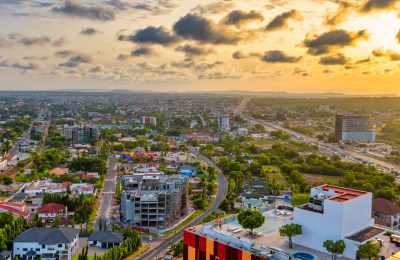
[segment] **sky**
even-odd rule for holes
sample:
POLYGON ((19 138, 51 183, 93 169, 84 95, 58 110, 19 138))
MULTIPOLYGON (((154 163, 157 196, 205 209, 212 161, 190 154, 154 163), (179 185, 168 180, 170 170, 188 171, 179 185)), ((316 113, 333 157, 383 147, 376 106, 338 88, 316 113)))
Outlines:
POLYGON ((285 91, 294 93, 329 92, 355 94, 400 94, 400 0, 169 0, 0 0, 0 89, 9 90, 105 89, 120 89, 166 91, 205 91, 222 90, 285 91))

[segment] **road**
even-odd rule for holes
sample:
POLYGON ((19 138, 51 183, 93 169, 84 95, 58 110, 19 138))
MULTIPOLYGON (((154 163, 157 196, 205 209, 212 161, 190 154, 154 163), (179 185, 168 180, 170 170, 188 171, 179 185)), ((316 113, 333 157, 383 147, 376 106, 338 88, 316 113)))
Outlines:
POLYGON ((219 186, 218 189, 217 194, 213 203, 206 211, 196 218, 185 227, 181 229, 174 234, 167 238, 160 244, 150 250, 145 254, 138 258, 140 260, 155 260, 159 253, 160 253, 169 246, 169 243, 175 243, 179 241, 179 240, 183 238, 183 233, 184 229, 190 228, 190 227, 198 225, 201 220, 208 215, 214 211, 217 211, 220 204, 226 196, 228 191, 228 184, 227 180, 222 173, 222 171, 212 163, 209 159, 193 150, 193 149, 189 148, 189 151, 193 154, 197 156, 204 162, 209 166, 214 167, 218 172, 217 182, 219 186))
POLYGON ((100 204, 94 226, 94 229, 98 231, 99 227, 100 217, 102 220, 102 224, 103 226, 106 219, 109 227, 111 223, 111 216, 108 214, 113 206, 112 203, 115 192, 116 184, 116 164, 112 154, 110 154, 109 159, 108 171, 106 175, 102 191, 100 198, 100 204))
POLYGON ((206 123, 206 122, 202 116, 203 115, 199 114, 199 118, 200 118, 202 122, 202 126, 205 128, 207 124, 206 123))
POLYGON ((346 155, 349 159, 341 158, 345 160, 354 162, 354 158, 358 158, 363 161, 369 162, 376 166, 386 168, 390 171, 395 170, 393 171, 400 172, 399 167, 391 163, 387 162, 353 151, 343 149, 336 145, 330 144, 325 143, 314 137, 311 137, 307 135, 287 129, 279 125, 261 120, 256 119, 242 113, 247 103, 250 99, 246 99, 242 101, 242 102, 235 111, 235 114, 239 115, 245 119, 253 124, 258 123, 262 124, 267 130, 271 131, 275 130, 280 129, 285 132, 297 137, 296 139, 301 139, 306 140, 312 144, 319 146, 321 148, 327 148, 332 150, 342 155, 346 155))

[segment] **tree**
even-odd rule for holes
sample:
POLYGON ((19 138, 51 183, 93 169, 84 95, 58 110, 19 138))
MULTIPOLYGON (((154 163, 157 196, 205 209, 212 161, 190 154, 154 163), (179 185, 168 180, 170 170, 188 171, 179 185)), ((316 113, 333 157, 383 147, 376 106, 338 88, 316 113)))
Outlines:
POLYGON ((196 147, 198 147, 200 144, 198 140, 196 139, 194 139, 193 141, 192 139, 191 146, 196 147))
POLYGON ((12 177, 8 176, 4 176, 3 179, 2 179, 5 185, 11 185, 9 184, 13 183, 13 181, 12 177))
POLYGON ((343 254, 344 250, 345 250, 346 246, 345 242, 342 240, 338 240, 334 242, 335 241, 329 240, 327 240, 323 242, 323 247, 325 247, 328 252, 332 253, 332 260, 336 260, 337 256, 338 255, 343 254))
POLYGON ((301 225, 292 223, 293 224, 287 224, 279 228, 279 232, 280 236, 287 236, 289 240, 289 248, 291 248, 293 247, 292 242, 292 237, 297 235, 301 235, 302 233, 302 227, 301 225))
POLYGON ((378 245, 376 244, 374 244, 370 241, 365 242, 367 243, 358 246, 358 248, 357 255, 361 258, 366 258, 370 260, 373 259, 378 259, 379 257, 380 249, 378 245))
POLYGON ((102 220, 100 217, 99 224, 99 231, 102 231, 102 220))
POLYGON ((239 223, 242 227, 246 229, 249 228, 252 233, 254 228, 257 228, 262 226, 265 220, 265 216, 261 213, 256 210, 251 210, 253 209, 249 208, 239 213, 238 218, 239 223))
POLYGON ((275 180, 277 179, 273 178, 269 181, 267 188, 268 187, 269 190, 273 192, 272 193, 274 197, 274 202, 276 202, 276 196, 279 195, 280 191, 284 188, 284 185, 277 181, 275 180))
POLYGON ((14 219, 13 214, 10 212, 5 212, 0 214, 0 228, 4 228, 4 227, 6 224, 10 224, 14 219))
POLYGON ((170 252, 173 252, 173 256, 177 257, 182 256, 184 252, 183 239, 181 239, 178 243, 174 244, 175 243, 170 243, 170 252))

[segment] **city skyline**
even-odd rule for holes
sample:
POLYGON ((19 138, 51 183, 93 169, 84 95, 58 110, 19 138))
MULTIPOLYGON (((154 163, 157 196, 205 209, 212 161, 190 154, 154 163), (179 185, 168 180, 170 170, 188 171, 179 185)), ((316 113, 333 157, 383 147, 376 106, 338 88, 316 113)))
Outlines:
POLYGON ((142 2, 116 0, 92 1, 0 0, 0 90, 119 89, 165 91, 203 91, 222 90, 285 91, 293 93, 329 92, 353 94, 399 94, 396 83, 399 78, 400 44, 399 0, 373 0, 329 1, 310 0, 290 1, 279 0, 261 1, 235 1, 231 0, 211 1, 195 1, 163 0, 142 2))

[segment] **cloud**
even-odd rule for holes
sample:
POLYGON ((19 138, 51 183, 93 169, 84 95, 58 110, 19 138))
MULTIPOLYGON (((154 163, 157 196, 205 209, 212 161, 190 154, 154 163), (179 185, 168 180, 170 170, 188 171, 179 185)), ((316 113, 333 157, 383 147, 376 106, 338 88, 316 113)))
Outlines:
POLYGON ((12 67, 25 70, 40 70, 44 68, 44 65, 42 63, 36 62, 17 62, 13 64, 12 67))
POLYGON ((95 62, 93 56, 85 54, 78 54, 80 55, 72 56, 67 62, 63 63, 60 63, 59 66, 64 67, 71 67, 71 68, 80 66, 82 64, 86 64, 95 62))
POLYGON ((400 29, 396 35, 396 38, 399 44, 400 42, 400 29))
POLYGON ((371 61, 370 57, 369 57, 365 59, 358 60, 355 64, 367 63, 371 61))
MULTIPOLYGON (((61 46, 66 42, 65 38, 62 37, 54 40, 50 37, 48 36, 44 36, 36 37, 26 36, 22 34, 16 33, 9 33, 8 35, 9 41, 8 39, 8 44, 10 45, 14 43, 29 47, 33 46, 37 46, 52 45, 57 47, 61 46)), ((0 47, 1 45, 1 38, 0 40, 0 47)))
POLYGON ((54 53, 54 56, 59 57, 66 58, 76 55, 78 55, 78 52, 77 51, 67 50, 64 50, 60 51, 56 51, 58 52, 54 53))
POLYGON ((272 31, 277 30, 283 28, 287 25, 288 20, 294 17, 297 13, 297 11, 293 9, 291 10, 283 13, 277 16, 273 19, 269 23, 266 27, 267 32, 268 31, 272 31))
POLYGON ((364 13, 366 13, 377 10, 392 9, 394 6, 398 1, 399 0, 367 0, 361 7, 360 11, 364 13))
POLYGON ((325 24, 334 26, 337 25, 343 21, 348 13, 354 8, 353 4, 347 1, 339 1, 339 7, 337 11, 333 14, 328 14, 325 18, 325 24))
POLYGON ((25 71, 28 70, 40 70, 44 68, 44 66, 42 63, 38 62, 23 62, 25 61, 19 62, 13 62, 10 60, 4 60, 0 62, 0 67, 9 67, 21 69, 25 71))
POLYGON ((385 56, 385 52, 383 48, 379 48, 372 51, 373 56, 378 57, 380 57, 385 56))
POLYGON ((217 14, 227 12, 236 6, 235 5, 233 2, 234 1, 225 0, 223 1, 221 1, 212 3, 205 5, 198 5, 190 11, 197 13, 204 14, 210 13, 211 14, 217 14))
POLYGON ((399 53, 392 51, 388 51, 388 56, 389 56, 391 61, 399 61, 400 59, 400 53, 399 53))
POLYGON ((99 31, 94 28, 85 28, 81 30, 80 34, 89 35, 93 35, 100 32, 101 31, 99 31))
POLYGON ((234 32, 222 25, 217 24, 211 20, 209 20, 198 15, 192 14, 187 14, 174 24, 173 29, 176 34, 186 39, 189 39, 197 41, 201 43, 220 44, 235 44, 239 42, 241 38, 234 32))
POLYGON ((138 57, 143 56, 150 55, 154 54, 154 52, 151 48, 147 47, 141 47, 131 52, 131 56, 134 57, 138 57))
POLYGON ((352 32, 346 31, 342 29, 338 29, 334 30, 318 35, 312 39, 305 39, 303 43, 308 49, 308 54, 315 55, 319 55, 324 54, 330 52, 332 48, 336 48, 348 46, 352 46, 359 40, 369 38, 365 30, 361 30, 357 32, 352 32))
POLYGON ((264 20, 264 17, 262 13, 254 10, 248 11, 250 12, 245 12, 241 10, 234 10, 229 13, 222 19, 220 23, 222 23, 226 25, 234 25, 238 27, 239 27, 251 21, 257 20, 262 21, 264 20))
POLYGON ((237 51, 232 54, 232 58, 237 59, 243 59, 251 57, 259 57, 263 56, 262 54, 254 52, 251 52, 247 54, 243 53, 243 51, 237 51))
POLYGON ((100 5, 92 6, 86 6, 80 3, 76 0, 67 0, 63 6, 55 7, 51 10, 54 12, 61 13, 70 16, 84 18, 93 20, 106 21, 115 20, 115 15, 113 10, 107 9, 100 5))
POLYGON ((216 61, 212 63, 202 63, 198 65, 195 66, 195 70, 199 70, 202 71, 212 69, 216 67, 217 66, 224 64, 224 62, 220 61, 216 61))
POLYGON ((265 52, 265 54, 262 58, 263 61, 269 63, 295 63, 299 61, 302 57, 303 56, 296 57, 287 55, 287 54, 282 51, 278 50, 273 50, 265 52))
POLYGON ((332 55, 321 57, 319 63, 323 65, 344 65, 348 63, 350 59, 343 54, 341 53, 337 53, 332 55))
POLYGON ((206 55, 214 52, 215 51, 211 48, 207 48, 196 46, 190 45, 192 44, 184 44, 186 45, 181 45, 176 48, 175 47, 175 51, 181 52, 185 53, 187 57, 191 57, 196 56, 206 55))
POLYGON ((160 27, 149 26, 149 27, 137 31, 135 34, 126 36, 122 35, 121 35, 117 38, 120 40, 131 41, 137 43, 148 43, 164 45, 168 45, 173 44, 179 41, 179 37, 175 36, 164 27, 160 26, 160 27))

